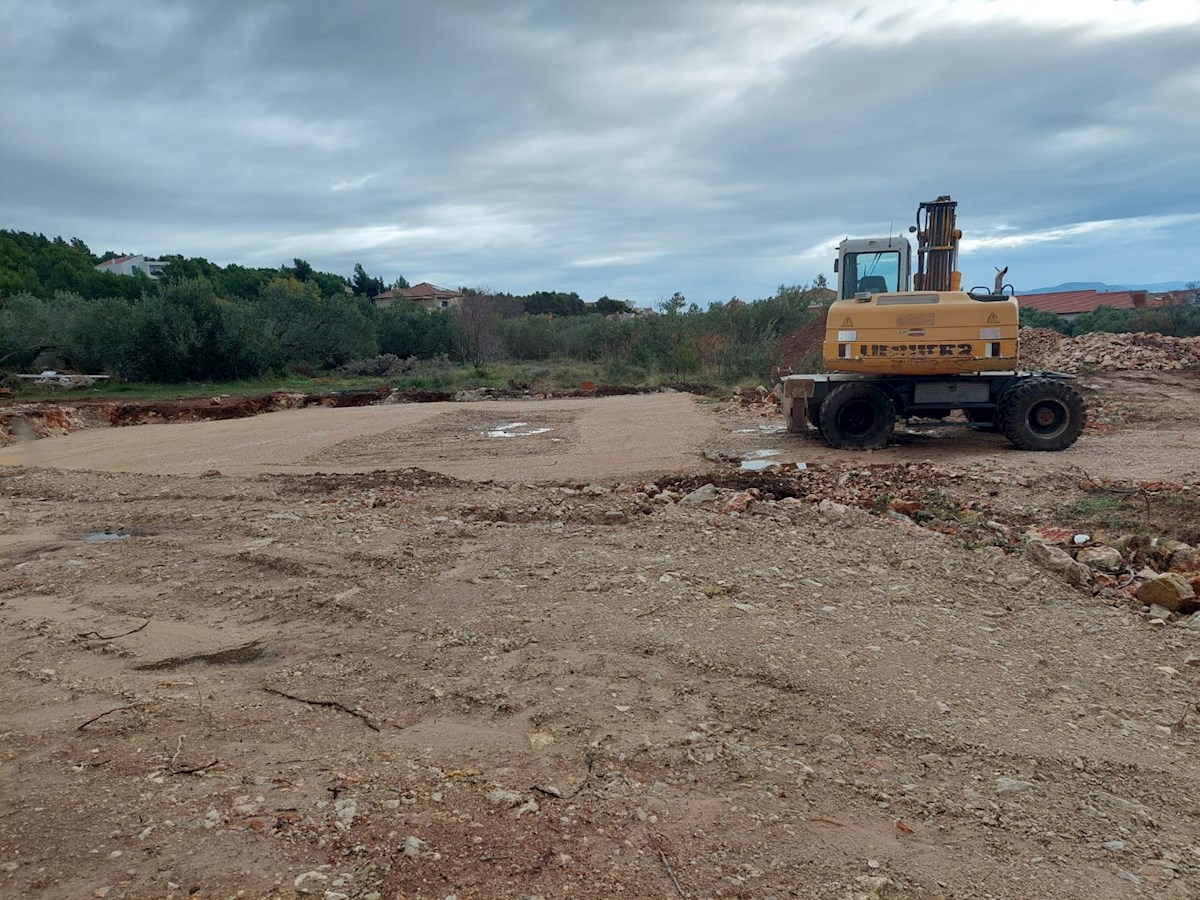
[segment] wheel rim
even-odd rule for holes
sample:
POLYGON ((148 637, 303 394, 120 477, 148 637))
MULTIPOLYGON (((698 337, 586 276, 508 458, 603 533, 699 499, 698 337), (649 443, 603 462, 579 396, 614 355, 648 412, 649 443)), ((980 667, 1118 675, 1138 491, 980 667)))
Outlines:
POLYGON ((1070 412, 1066 404, 1059 400, 1048 398, 1039 401, 1030 408, 1027 418, 1027 423, 1031 432, 1042 438, 1055 438, 1062 434, 1067 428, 1070 421, 1070 412))
POLYGON ((877 420, 877 412, 872 404, 864 400, 856 400, 849 403, 838 413, 837 422, 840 431, 847 436, 860 438, 869 434, 874 427, 877 420))

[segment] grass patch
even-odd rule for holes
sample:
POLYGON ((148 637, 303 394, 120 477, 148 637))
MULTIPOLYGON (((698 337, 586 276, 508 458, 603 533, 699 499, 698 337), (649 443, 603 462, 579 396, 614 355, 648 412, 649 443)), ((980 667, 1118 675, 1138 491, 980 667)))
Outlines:
POLYGON ((1112 533, 1143 534, 1152 538, 1168 538, 1194 545, 1200 544, 1200 498, 1179 494, 1147 494, 1135 493, 1122 495, 1096 494, 1062 505, 1057 511, 1056 520, 1064 525, 1084 532, 1101 531, 1112 533))
POLYGON ((557 392, 577 390, 585 383, 655 388, 685 381, 711 389, 712 394, 724 395, 737 381, 750 385, 769 384, 768 379, 723 378, 713 371, 701 371, 687 376, 630 365, 608 362, 584 363, 574 360, 542 360, 524 363, 494 362, 476 366, 442 358, 417 361, 405 374, 388 376, 316 375, 287 374, 235 381, 171 383, 104 381, 87 388, 71 390, 25 382, 12 384, 12 393, 0 395, 0 406, 6 403, 48 401, 68 402, 85 398, 136 400, 166 400, 216 396, 250 396, 282 391, 313 394, 347 390, 373 390, 384 385, 400 390, 454 391, 487 388, 541 392, 557 392))
POLYGON ((1086 532, 1095 531, 1143 533, 1149 531, 1146 519, 1146 508, 1144 504, 1135 504, 1126 498, 1107 495, 1091 495, 1063 505, 1058 510, 1055 519, 1067 527, 1086 532))

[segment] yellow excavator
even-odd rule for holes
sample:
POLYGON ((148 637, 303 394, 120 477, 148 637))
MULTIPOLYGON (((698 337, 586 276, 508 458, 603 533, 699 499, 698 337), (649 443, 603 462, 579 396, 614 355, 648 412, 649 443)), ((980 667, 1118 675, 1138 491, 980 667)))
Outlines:
POLYGON ((1021 371, 1018 367, 1018 305, 1012 287, 1003 283, 1007 268, 998 270, 994 286, 962 290, 957 260, 961 232, 956 225, 956 203, 949 195, 919 204, 916 224, 908 229, 917 239, 917 272, 911 272, 912 248, 906 237, 842 240, 834 265, 839 294, 828 310, 823 350, 825 373, 787 375, 780 380, 789 432, 807 432, 811 425, 833 447, 860 450, 883 448, 892 437, 897 418, 945 420, 960 409, 966 422, 982 430, 1000 431, 1019 449, 1055 451, 1069 448, 1081 434, 1087 417, 1084 401, 1065 373, 1021 371))

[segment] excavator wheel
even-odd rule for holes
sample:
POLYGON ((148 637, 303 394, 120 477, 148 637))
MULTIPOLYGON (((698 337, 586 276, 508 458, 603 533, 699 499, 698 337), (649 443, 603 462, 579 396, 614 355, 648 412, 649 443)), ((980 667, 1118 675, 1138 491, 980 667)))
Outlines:
POLYGON ((893 402, 885 392, 867 382, 848 382, 833 389, 820 406, 819 425, 822 435, 831 446, 841 449, 865 450, 882 448, 887 444, 895 429, 896 412, 893 402))
POLYGON ((1001 431, 1017 448, 1025 450, 1054 451, 1066 449, 1077 440, 1086 423, 1086 412, 1083 398, 1072 386, 1062 381, 1046 379, 1031 379, 1016 386, 1007 393, 999 411, 998 422, 1001 431))

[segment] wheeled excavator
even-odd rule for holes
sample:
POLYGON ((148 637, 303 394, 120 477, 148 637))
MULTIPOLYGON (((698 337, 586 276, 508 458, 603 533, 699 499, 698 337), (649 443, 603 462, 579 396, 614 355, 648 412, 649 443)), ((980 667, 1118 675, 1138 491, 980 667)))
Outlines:
POLYGON ((861 450, 885 447, 893 435, 897 418, 945 420, 957 409, 975 428, 1000 432, 1018 449, 1052 451, 1069 448, 1082 432, 1086 417, 1085 403, 1068 374, 1020 370, 1018 343, 1018 304, 1011 285, 1003 283, 1007 269, 998 270, 994 286, 962 290, 957 260, 961 232, 956 225, 956 203, 949 195, 919 204, 916 224, 909 228, 917 240, 917 271, 911 272, 912 248, 906 236, 842 240, 834 265, 839 293, 827 314, 823 351, 825 373, 787 375, 781 379, 782 401, 789 432, 805 432, 814 426, 832 447, 861 450))

